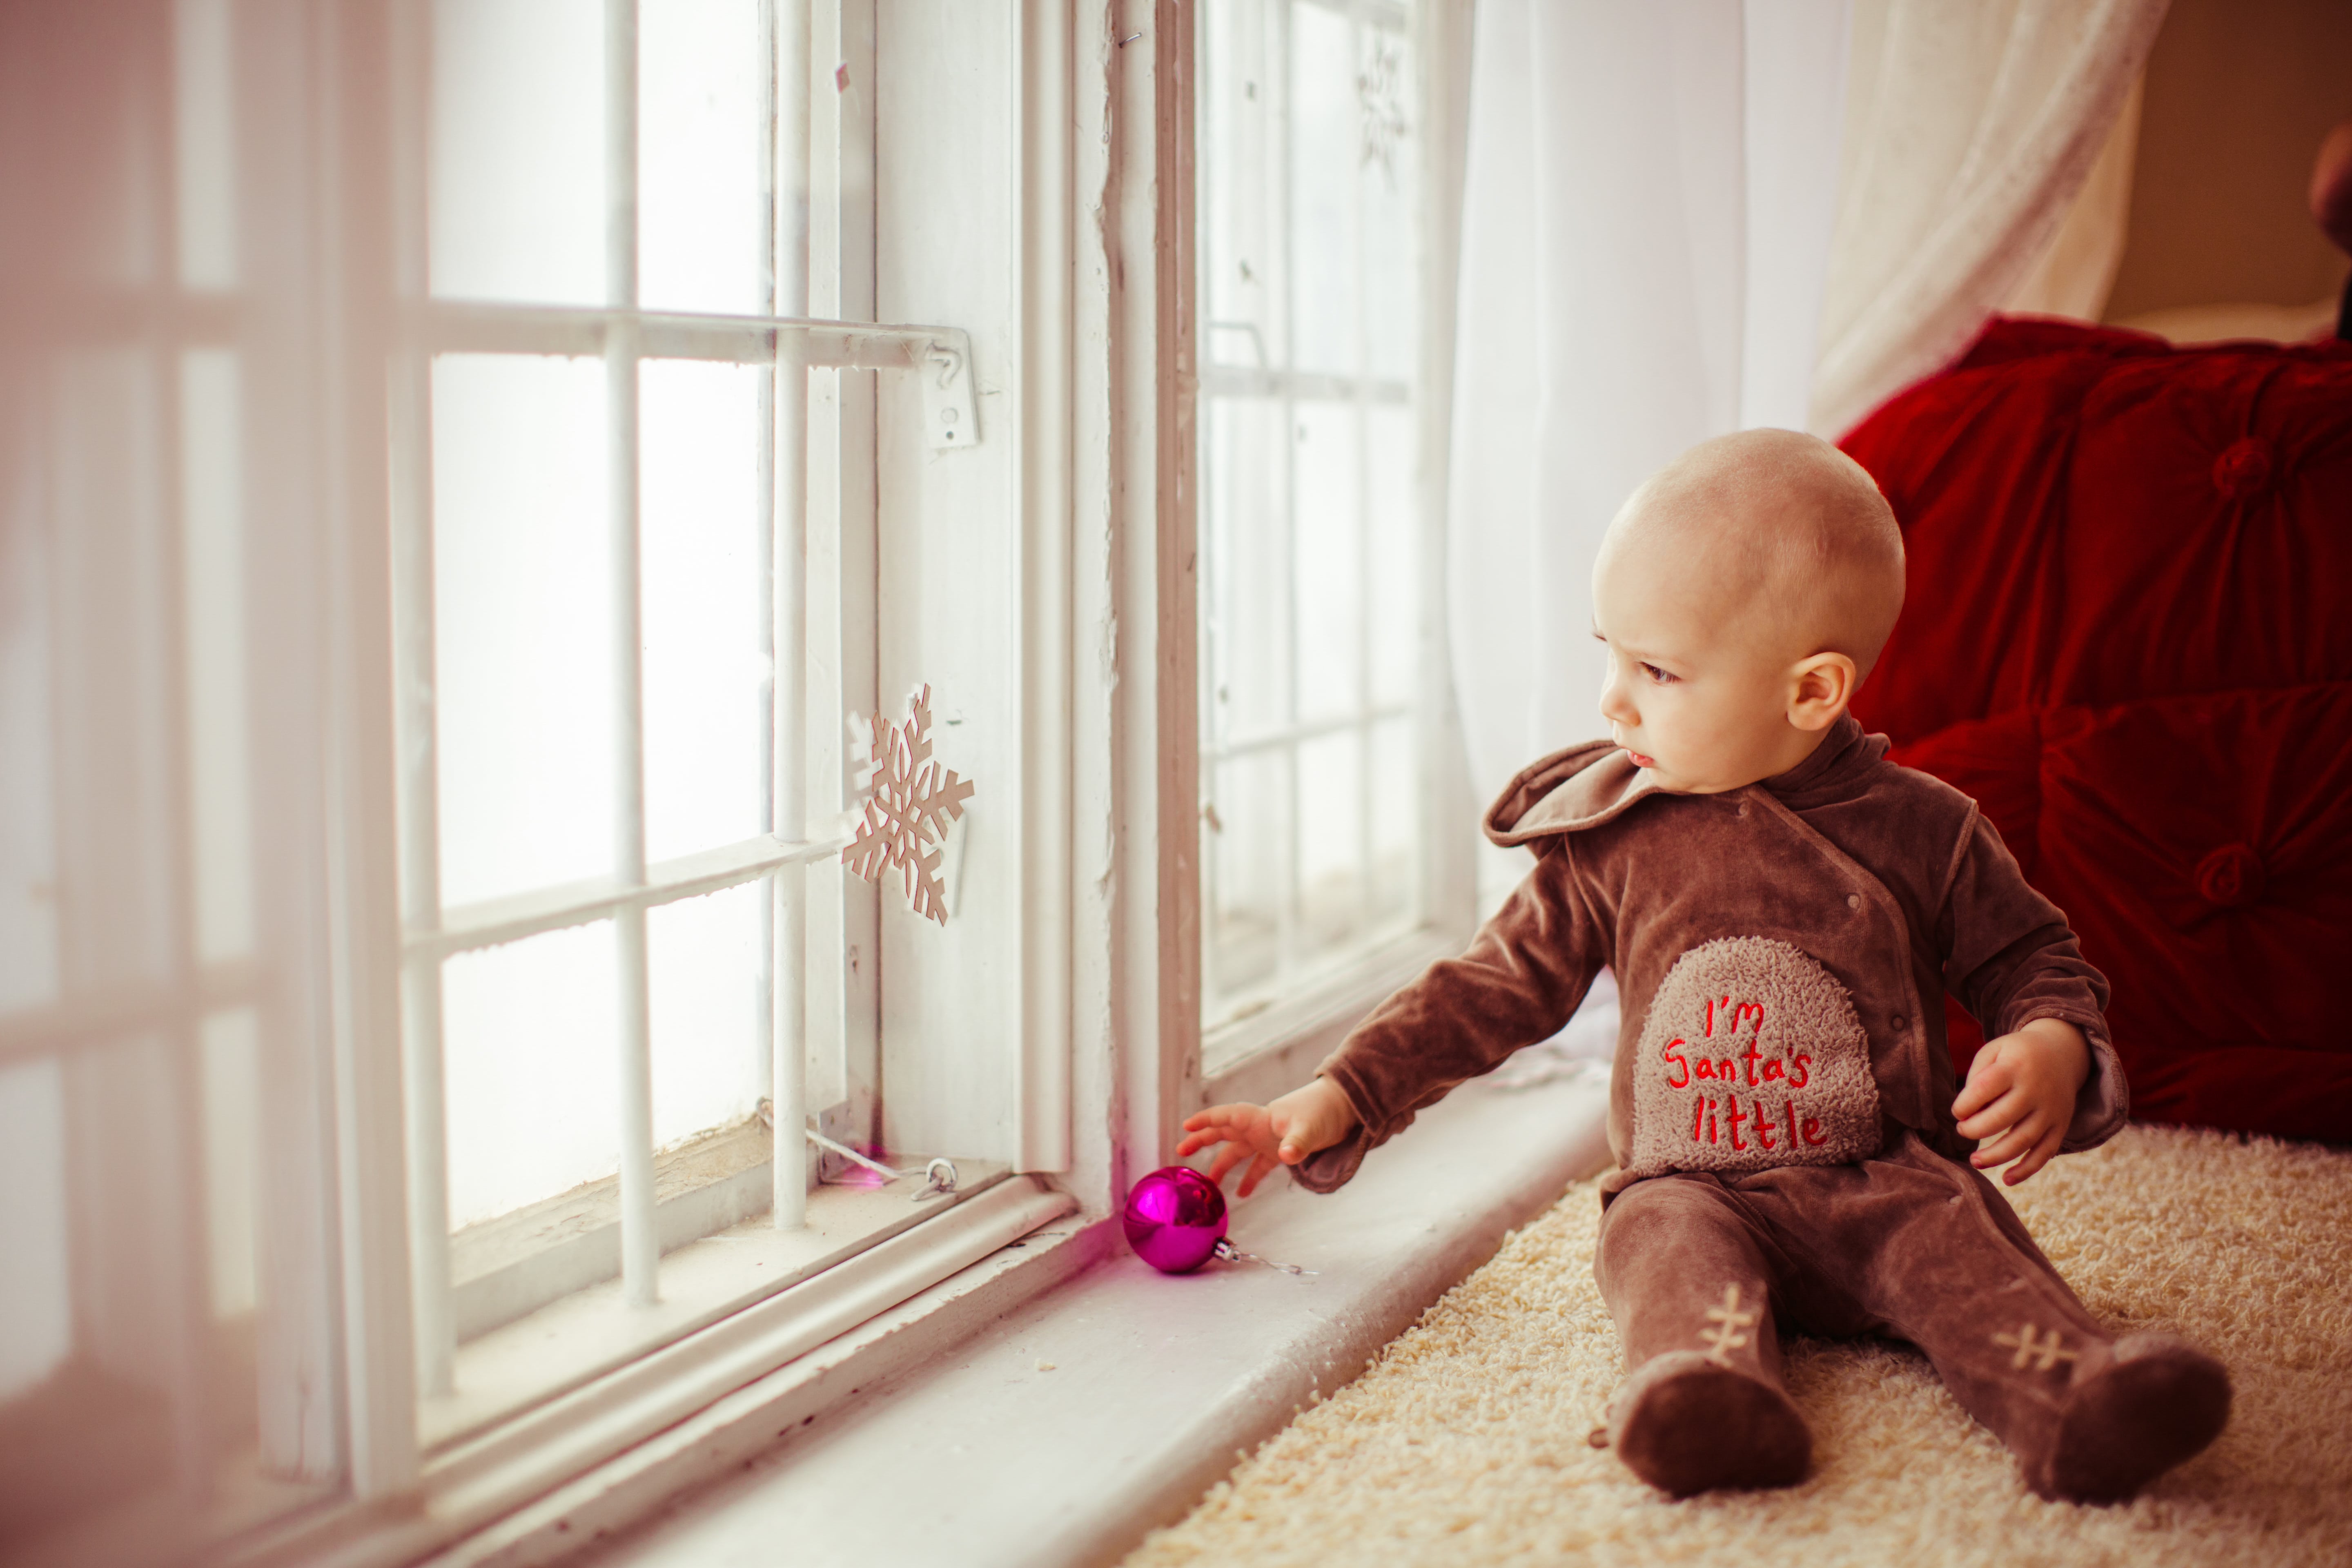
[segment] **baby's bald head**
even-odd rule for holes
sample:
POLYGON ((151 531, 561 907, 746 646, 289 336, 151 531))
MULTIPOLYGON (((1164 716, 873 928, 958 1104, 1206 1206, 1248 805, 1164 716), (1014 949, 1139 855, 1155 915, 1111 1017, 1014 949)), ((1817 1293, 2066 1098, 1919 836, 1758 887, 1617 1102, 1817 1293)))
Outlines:
POLYGON ((1679 590, 1708 607, 1720 632, 1751 643, 1767 657, 1795 659, 1821 652, 1843 653, 1866 676, 1895 625, 1905 593, 1904 547, 1892 510, 1865 469, 1824 440, 1791 430, 1757 429, 1718 437, 1691 448, 1637 489, 1613 521, 1601 546, 1601 567, 1669 574, 1679 590))

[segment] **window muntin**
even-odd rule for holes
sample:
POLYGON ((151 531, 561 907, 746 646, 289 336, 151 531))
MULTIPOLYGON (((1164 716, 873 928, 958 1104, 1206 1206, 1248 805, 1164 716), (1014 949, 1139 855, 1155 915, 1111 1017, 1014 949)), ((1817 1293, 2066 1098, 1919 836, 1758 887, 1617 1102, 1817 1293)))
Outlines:
POLYGON ((1434 731, 1424 677, 1430 644, 1422 574, 1427 529, 1416 488, 1420 228, 1411 13, 1405 5, 1306 0, 1213 0, 1201 8, 1201 315, 1202 325, 1202 784, 1203 797, 1203 1019, 1211 1067, 1234 1047, 1216 1031, 1348 968, 1426 921, 1423 757, 1434 731))

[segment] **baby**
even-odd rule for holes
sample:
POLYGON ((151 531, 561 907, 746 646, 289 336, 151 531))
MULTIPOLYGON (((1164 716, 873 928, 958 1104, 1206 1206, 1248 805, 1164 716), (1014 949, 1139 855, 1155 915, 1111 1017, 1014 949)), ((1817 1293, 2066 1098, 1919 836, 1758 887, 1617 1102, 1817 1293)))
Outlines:
POLYGON ((2037 1494, 2085 1500, 2118 1500, 2210 1444, 2226 1421, 2231 1384, 2210 1356, 2156 1333, 2108 1338, 2050 1265, 1982 1169, 2023 1182, 2058 1152, 2095 1147, 2125 1121, 2126 1089, 2102 1016, 2107 991, 2056 908, 2034 891, 1972 800, 1931 777, 1893 764, 1846 710, 1895 625, 1905 592, 1903 542, 1891 510, 1864 470, 1824 442, 1786 431, 1749 431, 1698 446, 1638 489, 1609 528, 1593 574, 1595 632, 1610 657, 1601 707, 1612 736, 1551 755, 1519 774, 1487 815, 1489 837, 1534 851, 1537 866, 1462 957, 1441 963, 1381 1005, 1301 1087, 1267 1105, 1218 1105, 1188 1119, 1180 1155, 1218 1144, 1213 1179, 1244 1164, 1244 1196, 1279 1163, 1316 1192, 1334 1190, 1421 1109, 1567 1022, 1601 967, 1613 968, 1624 1000, 1607 1127, 1619 1168, 1604 1181, 1596 1273, 1630 1368, 1610 1412, 1610 1440, 1633 1472, 1670 1494, 1796 1483, 1808 1471, 1811 1435, 1781 1382, 1780 1332, 1889 1336, 1923 1349, 1958 1401, 2010 1445, 2037 1494), (1958 1097, 1943 1030, 1947 990, 1987 1026, 1958 1097))

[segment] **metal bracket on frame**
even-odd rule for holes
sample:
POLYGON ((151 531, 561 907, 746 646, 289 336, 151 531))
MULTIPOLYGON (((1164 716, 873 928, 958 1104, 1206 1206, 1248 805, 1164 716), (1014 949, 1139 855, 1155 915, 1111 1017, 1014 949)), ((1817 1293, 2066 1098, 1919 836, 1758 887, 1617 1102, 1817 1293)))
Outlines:
POLYGON ((932 339, 924 351, 920 374, 927 445, 937 451, 979 445, 981 436, 968 334, 957 331, 932 339))

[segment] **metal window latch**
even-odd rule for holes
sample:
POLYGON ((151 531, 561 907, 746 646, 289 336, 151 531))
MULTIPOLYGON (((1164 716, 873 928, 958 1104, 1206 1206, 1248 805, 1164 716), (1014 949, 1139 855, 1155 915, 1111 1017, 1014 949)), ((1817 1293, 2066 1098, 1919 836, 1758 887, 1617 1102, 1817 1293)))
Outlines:
POLYGON ((935 338, 926 350, 921 373, 923 408, 928 445, 934 450, 966 447, 979 445, 981 434, 968 337, 958 331, 953 338, 935 338))

